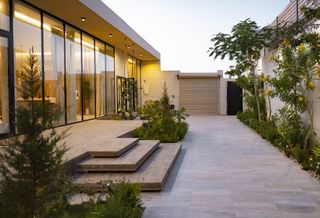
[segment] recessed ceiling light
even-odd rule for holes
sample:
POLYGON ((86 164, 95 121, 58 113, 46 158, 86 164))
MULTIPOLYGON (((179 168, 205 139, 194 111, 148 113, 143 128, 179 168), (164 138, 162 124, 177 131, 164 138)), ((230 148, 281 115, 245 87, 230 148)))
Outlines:
POLYGON ((81 17, 81 21, 83 22, 87 20, 86 19, 85 17, 81 17))
POLYGON ((110 32, 109 37, 110 38, 113 36, 110 32))
POLYGON ((130 49, 132 47, 129 46, 126 48, 130 49))
POLYGON ((144 55, 140 54, 140 58, 141 57, 144 55))

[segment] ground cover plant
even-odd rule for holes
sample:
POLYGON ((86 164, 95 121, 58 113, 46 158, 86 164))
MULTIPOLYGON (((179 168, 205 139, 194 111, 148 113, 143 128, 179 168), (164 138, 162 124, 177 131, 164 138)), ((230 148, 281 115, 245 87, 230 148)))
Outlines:
POLYGON ((93 197, 94 192, 88 190, 84 191, 85 195, 89 195, 89 201, 83 202, 82 204, 74 205, 68 207, 68 213, 65 214, 64 218, 141 218, 144 210, 143 204, 141 200, 140 190, 140 186, 136 184, 131 184, 122 182, 115 184, 109 183, 105 188, 106 192, 102 193, 97 197, 93 197))

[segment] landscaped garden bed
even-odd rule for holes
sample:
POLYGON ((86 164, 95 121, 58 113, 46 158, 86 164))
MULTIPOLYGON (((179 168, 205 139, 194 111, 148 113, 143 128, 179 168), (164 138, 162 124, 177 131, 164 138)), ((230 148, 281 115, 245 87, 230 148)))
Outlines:
POLYGON ((258 132, 261 136, 283 151, 287 156, 295 158, 304 169, 312 171, 315 175, 320 176, 320 144, 315 133, 314 98, 314 90, 320 88, 315 86, 315 80, 320 79, 320 38, 317 25, 313 25, 315 21, 320 19, 320 8, 304 8, 302 10, 304 14, 304 18, 292 24, 268 26, 261 28, 253 21, 249 19, 240 22, 232 28, 231 34, 218 33, 212 38, 213 46, 209 48, 210 56, 230 59, 235 61, 235 65, 231 67, 227 74, 236 78, 236 82, 243 90, 243 97, 246 110, 242 113, 238 113, 238 118, 247 125, 258 132), (258 64, 264 54, 269 54, 269 63, 275 67, 271 72, 264 72, 258 64), (277 111, 272 111, 273 97, 282 101, 282 108, 277 111))

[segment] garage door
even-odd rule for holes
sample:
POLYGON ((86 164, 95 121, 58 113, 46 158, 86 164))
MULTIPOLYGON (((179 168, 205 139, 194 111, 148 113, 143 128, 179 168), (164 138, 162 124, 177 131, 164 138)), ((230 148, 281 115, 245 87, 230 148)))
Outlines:
POLYGON ((218 78, 214 78, 180 78, 180 106, 186 108, 187 114, 192 115, 213 115, 218 114, 219 110, 219 82, 218 78))

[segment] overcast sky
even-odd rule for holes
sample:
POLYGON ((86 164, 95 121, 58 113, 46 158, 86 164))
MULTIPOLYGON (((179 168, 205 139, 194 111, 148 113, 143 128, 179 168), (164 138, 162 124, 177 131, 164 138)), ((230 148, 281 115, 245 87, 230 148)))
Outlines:
POLYGON ((262 27, 272 22, 275 18, 285 7, 289 2, 289 0, 138 0, 134 1, 130 0, 103 0, 106 4, 157 50, 161 53, 161 66, 162 70, 180 70, 183 72, 214 72, 218 70, 227 70, 231 63, 228 61, 214 60, 208 57, 207 51, 210 46, 210 40, 212 35, 220 32, 229 33, 233 25, 247 18, 250 18, 255 21, 262 27))

